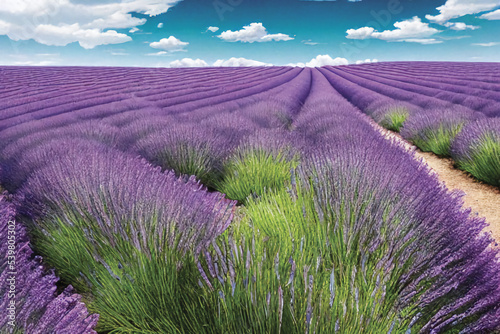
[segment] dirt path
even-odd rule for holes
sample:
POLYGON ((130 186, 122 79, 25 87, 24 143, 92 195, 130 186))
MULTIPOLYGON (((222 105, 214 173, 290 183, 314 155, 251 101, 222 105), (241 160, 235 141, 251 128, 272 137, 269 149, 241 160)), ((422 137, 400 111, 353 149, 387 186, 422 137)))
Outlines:
POLYGON ((388 138, 393 138, 406 147, 415 151, 417 157, 425 161, 438 176, 441 181, 444 182, 448 189, 457 189, 462 191, 466 194, 464 198, 464 206, 472 208, 473 213, 477 212, 479 216, 484 217, 490 226, 484 230, 491 231, 496 241, 500 244, 500 189, 480 182, 471 176, 453 166, 453 160, 449 158, 441 158, 432 153, 422 152, 414 146, 403 139, 400 135, 382 128, 376 123, 372 121, 372 125, 375 127, 388 138))

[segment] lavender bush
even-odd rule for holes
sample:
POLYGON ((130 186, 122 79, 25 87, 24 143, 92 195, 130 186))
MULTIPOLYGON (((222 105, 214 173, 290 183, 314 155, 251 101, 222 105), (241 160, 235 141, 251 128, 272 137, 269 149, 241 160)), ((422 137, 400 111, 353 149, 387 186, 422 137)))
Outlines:
POLYGON ((300 139, 296 139, 292 142, 292 135, 285 131, 281 130, 261 130, 245 139, 224 164, 223 177, 215 186, 217 190, 227 195, 228 198, 237 200, 241 203, 245 202, 248 196, 259 196, 269 190, 282 188, 289 182, 291 169, 297 166, 300 155, 300 139))
POLYGON ((175 125, 171 125, 160 130, 154 132, 137 142, 135 146, 135 150, 153 164, 160 166, 165 170, 173 170, 180 175, 196 176, 204 185, 213 186, 220 180, 222 172, 222 162, 225 156, 229 154, 230 150, 223 137, 219 136, 208 128, 201 128, 195 125, 175 125))
POLYGON ((3 192, 0 196, 0 250, 1 254, 0 263, 0 329, 1 333, 13 333, 17 332, 28 333, 96 333, 94 329, 99 318, 97 314, 90 315, 80 295, 76 294, 71 286, 66 287, 62 293, 58 293, 56 284, 60 279, 54 275, 53 270, 47 270, 42 262, 42 257, 34 256, 26 230, 16 218, 16 212, 13 204, 9 203, 7 194, 3 192))
POLYGON ((464 111, 451 109, 442 110, 436 109, 432 110, 425 110, 424 112, 413 115, 406 121, 401 131, 402 137, 408 140, 425 152, 431 151, 440 156, 450 156, 450 151, 451 143, 455 137, 469 121, 481 116, 482 115, 464 111))
POLYGON ((85 150, 61 157, 32 175, 21 192, 25 203, 22 212, 32 229, 37 252, 43 255, 48 263, 56 268, 64 282, 72 282, 78 290, 93 295, 89 308, 101 315, 98 328, 102 331, 141 331, 154 329, 158 331, 167 330, 184 332, 199 332, 203 324, 197 288, 198 275, 194 259, 219 235, 227 228, 231 220, 233 203, 224 199, 218 193, 209 194, 192 178, 180 181, 173 172, 164 173, 143 161, 111 149, 85 150), (200 318, 200 323, 191 322, 192 318, 200 318))
POLYGON ((410 110, 405 105, 391 105, 385 106, 381 108, 377 108, 371 115, 374 120, 380 125, 386 129, 394 131, 399 132, 401 128, 410 115, 410 110))
POLYGON ((475 177, 492 185, 500 186, 500 118, 484 119, 469 123, 455 139, 452 144, 451 155, 458 167, 470 173, 475 177))

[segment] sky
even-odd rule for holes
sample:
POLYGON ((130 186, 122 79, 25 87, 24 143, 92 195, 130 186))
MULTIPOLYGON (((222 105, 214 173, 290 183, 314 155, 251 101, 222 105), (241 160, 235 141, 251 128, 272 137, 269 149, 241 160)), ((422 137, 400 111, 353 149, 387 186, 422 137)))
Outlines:
POLYGON ((338 65, 379 61, 455 61, 500 62, 500 0, 307 0, 101 0, 0 0, 0 65, 89 66, 187 67, 192 66, 252 66, 275 65, 309 66, 338 65))

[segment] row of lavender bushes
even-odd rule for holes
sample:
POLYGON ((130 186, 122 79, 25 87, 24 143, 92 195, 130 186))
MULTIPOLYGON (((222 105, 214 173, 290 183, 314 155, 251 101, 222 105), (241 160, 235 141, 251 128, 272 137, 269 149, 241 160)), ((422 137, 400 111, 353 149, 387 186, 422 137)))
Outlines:
POLYGON ((16 218, 16 209, 11 197, 5 192, 0 195, 0 303, 0 333, 24 333, 28 334, 43 333, 78 333, 82 334, 96 333, 94 329, 97 323, 99 316, 95 314, 90 315, 85 305, 82 301, 82 296, 76 293, 71 285, 67 286, 63 291, 58 290, 57 284, 59 280, 52 270, 48 270, 42 262, 42 258, 33 254, 26 229, 16 218))
POLYGON ((478 179, 494 186, 500 186, 500 118, 487 118, 483 114, 457 108, 422 110, 412 112, 410 107, 394 104, 387 106, 375 108, 371 115, 377 123, 390 130, 400 132, 401 136, 414 144, 425 152, 432 152, 440 156, 453 158, 457 167, 470 173, 478 179))
MULTIPOLYGON (((309 101, 293 123, 294 132, 278 127, 243 132, 231 141, 218 141, 218 135, 235 136, 233 132, 204 128, 205 137, 194 136, 194 124, 180 132, 164 131, 167 141, 161 147, 186 160, 173 165, 145 148, 142 139, 136 140, 129 155, 109 146, 120 147, 120 142, 103 135, 108 128, 72 141, 48 140, 22 161, 37 171, 26 171, 19 196, 23 200, 22 215, 31 228, 35 248, 51 267, 55 267, 65 284, 72 284, 82 293, 89 296, 88 309, 100 314, 99 331, 132 332, 253 332, 402 332, 491 331, 499 326, 500 270, 496 251, 489 248, 491 237, 480 233, 486 223, 464 210, 459 196, 444 189, 433 176, 404 149, 387 142, 371 128, 368 121, 339 96, 335 98, 309 101), (234 185, 237 200, 246 204, 235 211, 234 204, 217 193, 208 193, 192 178, 179 177, 187 172, 185 166, 202 167, 217 165, 222 161, 221 174, 211 186, 234 185), (134 156, 138 148, 159 169, 134 156), (233 143, 219 153, 214 143, 233 143), (206 149, 188 149, 206 143, 206 149)), ((320 77, 314 77, 315 88, 320 96, 331 94, 331 87, 320 77)), ((241 115, 230 113, 225 116, 237 122, 241 115)))

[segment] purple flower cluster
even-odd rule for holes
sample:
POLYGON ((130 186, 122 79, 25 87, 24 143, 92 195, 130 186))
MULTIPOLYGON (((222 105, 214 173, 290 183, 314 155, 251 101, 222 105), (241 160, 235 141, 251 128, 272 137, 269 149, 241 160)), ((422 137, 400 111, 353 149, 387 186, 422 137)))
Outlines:
POLYGON ((0 311, 0 332, 7 333, 21 330, 25 333, 96 333, 93 329, 97 323, 99 316, 95 314, 90 315, 80 296, 74 292, 72 287, 68 286, 62 293, 58 294, 56 284, 59 279, 52 272, 43 267, 41 256, 34 256, 26 230, 15 218, 16 213, 13 204, 9 203, 5 193, 0 196, 0 311))

